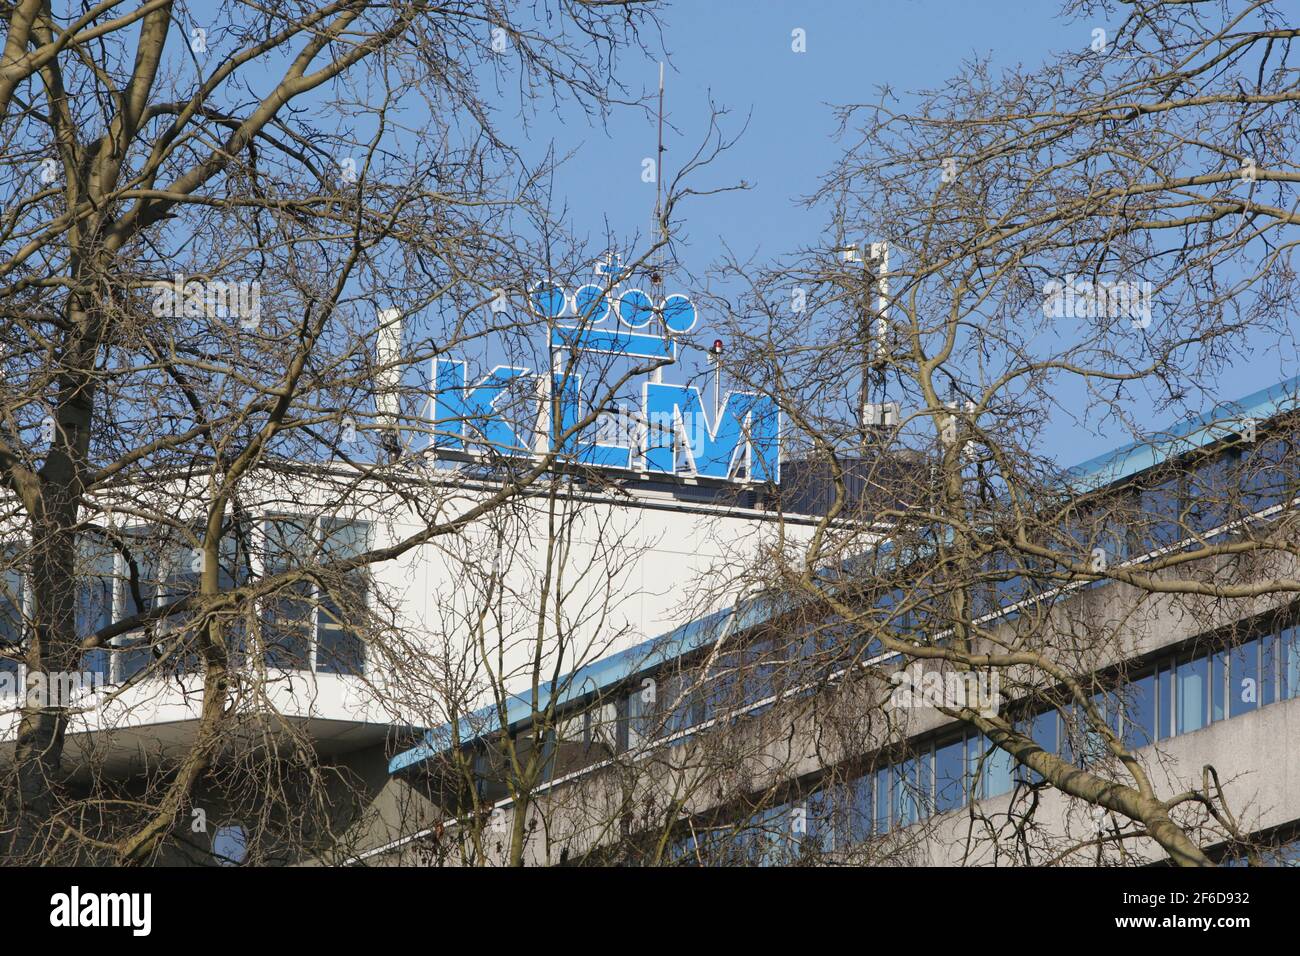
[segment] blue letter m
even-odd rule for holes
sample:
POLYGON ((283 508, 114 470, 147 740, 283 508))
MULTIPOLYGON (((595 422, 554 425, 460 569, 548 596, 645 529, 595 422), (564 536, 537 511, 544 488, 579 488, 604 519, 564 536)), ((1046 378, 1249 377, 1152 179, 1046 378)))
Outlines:
POLYGON ((753 481, 780 481, 779 411, 768 397, 746 393, 731 393, 712 427, 708 422, 698 388, 658 383, 645 383, 644 412, 650 428, 646 451, 646 470, 673 473, 677 465, 676 452, 679 445, 684 449, 698 475, 720 479, 731 478, 743 464, 746 478, 753 481))

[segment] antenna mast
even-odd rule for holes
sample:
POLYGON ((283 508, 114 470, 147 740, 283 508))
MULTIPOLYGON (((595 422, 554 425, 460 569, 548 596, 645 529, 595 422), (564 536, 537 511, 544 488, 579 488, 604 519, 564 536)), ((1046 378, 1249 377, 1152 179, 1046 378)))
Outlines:
MULTIPOLYGON (((658 112, 658 124, 656 166, 656 190, 655 225, 659 227, 662 213, 663 151, 664 153, 663 136, 665 77, 664 64, 661 60, 659 67, 658 112)), ((667 240, 667 230, 665 225, 661 230, 661 240, 667 240)))
MULTIPOLYGON (((662 60, 659 65, 658 109, 657 120, 657 149, 655 159, 655 170, 656 198, 652 235, 657 235, 656 243, 666 243, 668 232, 666 225, 661 223, 663 212, 663 155, 664 151, 663 138, 664 115, 665 65, 662 60)), ((663 302, 663 289, 664 251, 662 245, 657 251, 652 262, 650 279, 652 302, 663 302)), ((656 367, 651 373, 651 382, 662 382, 662 367, 656 367)), ((661 322, 661 331, 665 338, 668 334, 667 326, 661 322)))

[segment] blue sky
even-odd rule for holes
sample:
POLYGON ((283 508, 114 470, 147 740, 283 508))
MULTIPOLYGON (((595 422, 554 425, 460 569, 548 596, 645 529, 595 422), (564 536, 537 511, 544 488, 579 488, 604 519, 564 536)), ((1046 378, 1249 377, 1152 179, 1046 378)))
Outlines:
MULTIPOLYGON (((753 189, 695 201, 685 214, 692 266, 708 261, 724 241, 739 252, 755 250, 775 255, 818 239, 822 223, 816 215, 796 207, 797 199, 811 192, 841 152, 832 106, 875 99, 876 87, 888 84, 899 94, 944 80, 968 57, 992 55, 1007 66, 1036 63, 1052 48, 1060 48, 1080 37, 1086 46, 1090 25, 1066 25, 1052 17, 1051 0, 1000 2, 996 17, 969 0, 922 0, 797 3, 780 0, 711 0, 670 5, 663 16, 667 60, 667 115, 674 128, 666 136, 665 171, 670 177, 705 135, 711 100, 731 110, 723 128, 734 135, 749 121, 740 142, 713 167, 699 186, 721 186, 746 180, 753 189), (793 53, 791 33, 796 27, 805 31, 807 52, 793 53)), ((611 119, 608 133, 566 116, 565 138, 555 141, 579 150, 556 181, 557 193, 570 203, 572 227, 587 219, 596 233, 607 215, 616 232, 646 227, 653 207, 654 187, 641 182, 641 160, 655 152, 655 129, 650 119, 626 109, 611 119)), ((658 82, 653 63, 641 67, 647 92, 658 82)), ((623 79, 633 83, 639 63, 624 61, 623 79)), ((534 127, 534 142, 553 131, 552 124, 534 127)))
MULTIPOLYGON (((1093 28, 1105 22, 1064 20, 1053 0, 1000 0, 995 4, 955 0, 823 0, 812 4, 777 0, 699 0, 671 5, 661 14, 668 67, 665 173, 669 176, 705 136, 711 101, 730 110, 723 131, 734 136, 749 122, 738 144, 693 184, 699 189, 748 182, 752 189, 694 200, 682 210, 685 244, 679 256, 690 272, 701 275, 728 245, 738 256, 774 257, 823 240, 824 213, 797 205, 842 153, 832 106, 875 99, 877 87, 887 83, 906 104, 908 91, 938 85, 959 70, 964 60, 989 56, 996 68, 1033 67, 1061 49, 1087 47, 1093 28), (792 30, 805 30, 806 53, 791 50, 792 30)), ((654 203, 654 186, 641 182, 642 160, 654 154, 655 130, 652 120, 635 109, 619 109, 603 129, 572 109, 561 111, 562 124, 544 117, 531 126, 526 151, 537 157, 551 146, 574 153, 554 179, 554 200, 568 208, 568 227, 598 247, 606 228, 620 236, 646 232, 654 203)), ((1236 398, 1294 373, 1294 354, 1271 347, 1224 373, 1213 396, 1189 396, 1190 411, 1205 410, 1216 401, 1236 398)), ((1063 421, 1044 448, 1066 466, 1130 440, 1121 430, 1097 436, 1063 421)), ((658 79, 654 62, 627 56, 620 65, 622 80, 635 89, 652 90, 658 79)), ((1132 414, 1144 427, 1169 425, 1170 412, 1146 412, 1139 402, 1132 414)), ((698 334, 708 337, 706 312, 698 334)))

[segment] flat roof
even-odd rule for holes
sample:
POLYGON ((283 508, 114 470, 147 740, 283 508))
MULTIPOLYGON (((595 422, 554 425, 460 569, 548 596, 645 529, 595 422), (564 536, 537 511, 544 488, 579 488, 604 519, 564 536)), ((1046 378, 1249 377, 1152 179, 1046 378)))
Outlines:
POLYGON ((1204 414, 1181 422, 1144 440, 1134 441, 1068 469, 1064 474, 1068 484, 1079 493, 1097 490, 1159 465, 1166 461, 1238 433, 1247 421, 1259 423, 1300 406, 1300 375, 1282 381, 1239 399, 1220 403, 1204 414))

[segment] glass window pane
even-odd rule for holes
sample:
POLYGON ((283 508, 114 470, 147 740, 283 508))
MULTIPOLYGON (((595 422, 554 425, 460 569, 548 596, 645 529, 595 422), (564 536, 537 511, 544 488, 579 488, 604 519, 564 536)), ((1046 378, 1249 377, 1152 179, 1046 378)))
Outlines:
POLYGON ((1260 665, 1260 700, 1261 706, 1270 704, 1278 700, 1278 637, 1274 634, 1269 634, 1261 638, 1260 665))
POLYGON ((159 581, 158 554, 158 540, 155 533, 147 529, 134 529, 124 534, 120 570, 120 593, 121 601, 119 618, 128 618, 151 609, 155 606, 159 581))
MULTIPOLYGON (((1048 753, 1055 754, 1059 752, 1057 736, 1057 712, 1053 709, 1037 713, 1030 721, 1018 728, 1048 753)), ((1037 772, 1017 764, 1014 771, 1018 781, 1037 782, 1043 779, 1037 772)))
MULTIPOLYGON (((1109 752, 1105 734, 1083 707, 1076 709, 1076 719, 1080 741, 1080 755, 1086 764, 1093 764, 1105 759, 1109 752)), ((1091 705, 1108 728, 1114 733, 1118 732, 1120 704, 1111 692, 1099 692, 1092 697, 1091 705)))
POLYGON ((1013 786, 1013 773, 1015 765, 1014 758, 1006 751, 996 748, 991 748, 986 760, 986 769, 988 773, 988 795, 992 797, 1011 792, 1013 786))
MULTIPOLYGON (((20 644, 22 635, 23 578, 16 568, 6 568, 0 578, 0 643, 9 655, 21 654, 20 644)), ((0 696, 18 695, 18 678, 20 665, 15 656, 0 657, 0 696)))
MULTIPOLYGON (((172 545, 163 566, 163 576, 159 596, 161 601, 168 603, 199 593, 203 555, 201 537, 197 532, 194 540, 179 540, 172 545)), ((195 618, 189 614, 169 616, 160 626, 160 633, 167 638, 169 655, 168 668, 175 673, 196 673, 201 669, 197 649, 198 636, 194 629, 195 618)))
POLYGON ((1139 493, 1138 512, 1135 516, 1135 529, 1137 536, 1137 552, 1142 553, 1174 544, 1184 536, 1180 520, 1180 491, 1178 479, 1171 479, 1153 487, 1145 488, 1139 493))
POLYGON ((1260 662, 1260 641, 1256 639, 1245 642, 1232 648, 1229 653, 1229 669, 1228 716, 1230 717, 1249 712, 1257 708, 1260 704, 1259 668, 1260 662))
POLYGON ((627 748, 637 748, 654 737, 654 722, 656 711, 657 688, 653 679, 644 678, 635 684, 627 699, 628 728, 627 735, 627 748))
POLYGON ((934 800, 935 811, 941 813, 961 807, 965 802, 965 741, 960 738, 936 749, 935 756, 935 768, 936 790, 934 800))
POLYGON ((1217 652, 1210 656, 1211 672, 1210 690, 1211 694, 1211 721, 1220 721, 1226 718, 1228 711, 1225 695, 1229 693, 1228 680, 1228 656, 1226 652, 1217 652))
POLYGON ((317 651, 316 666, 318 671, 332 673, 358 675, 364 671, 364 645, 356 627, 350 622, 363 612, 366 596, 366 589, 361 576, 349 576, 354 579, 349 581, 345 593, 334 590, 322 595, 318 615, 317 651))
POLYGON ((740 703, 744 706, 751 706, 772 696, 776 691, 773 679, 777 672, 779 657, 774 648, 774 642, 770 637, 753 643, 745 648, 742 697, 740 703))
MULTIPOLYGON (((247 583, 252 577, 250 523, 233 521, 224 529, 219 553, 218 588, 223 591, 234 589, 247 583)), ((240 668, 246 661, 248 645, 247 623, 244 614, 240 614, 223 619, 224 636, 231 665, 240 668)))
POLYGON ((263 613, 263 636, 267 666, 290 669, 308 669, 310 662, 310 640, 313 620, 311 602, 312 587, 309 582, 298 580, 265 601, 263 613))
POLYGON ((269 518, 263 525, 265 537, 265 563, 267 574, 279 573, 290 568, 301 567, 308 563, 314 550, 311 535, 311 518, 305 516, 277 515, 269 518))
POLYGON ((1125 690, 1124 744, 1130 748, 1139 748, 1152 743, 1156 738, 1155 718, 1156 714, 1156 676, 1153 672, 1128 683, 1125 690))
MULTIPOLYGON (((318 671, 353 675, 362 673, 364 668, 364 646, 357 624, 364 616, 368 591, 368 578, 364 570, 356 570, 328 583, 322 596, 318 620, 316 667, 318 671)), ((365 522, 322 519, 322 560, 330 561, 354 557, 368 549, 370 525, 365 522)))
POLYGON ((813 852, 824 855, 835 851, 838 837, 835 812, 836 806, 836 797, 841 795, 838 788, 824 788, 810 795, 807 799, 807 832, 803 849, 806 853, 813 852))
MULTIPOLYGON (((159 556, 161 535, 158 530, 149 528, 132 528, 121 535, 118 560, 117 619, 123 620, 150 610, 156 605, 160 580, 159 556)), ((113 680, 120 683, 128 681, 144 671, 154 659, 148 636, 137 632, 114 639, 115 655, 113 680)))
POLYGON ((920 820, 920 810, 917 783, 918 762, 914 760, 906 760, 896 766, 894 776, 894 790, 895 800, 893 816, 899 826, 907 826, 920 820))
POLYGON ((1279 503, 1289 497, 1287 471, 1285 464, 1289 451, 1285 439, 1273 438, 1259 444, 1253 452, 1243 459, 1240 471, 1242 476, 1243 504, 1246 510, 1252 512, 1261 510, 1279 503))
POLYGON ((1206 725, 1207 697, 1209 678, 1209 663, 1207 658, 1203 656, 1178 664, 1176 678, 1177 734, 1192 733, 1206 725))
POLYGON ((1236 516, 1235 500, 1239 497, 1235 487, 1237 456, 1237 451, 1233 448, 1197 465, 1190 478, 1189 485, 1188 522, 1189 530, 1203 534, 1223 525, 1236 516))
POLYGON ((847 825, 848 838, 851 845, 861 843, 872 835, 875 820, 873 774, 866 774, 850 782, 847 786, 849 797, 847 809, 847 825))
POLYGON ((1060 744, 1058 738, 1059 724, 1058 715, 1055 709, 1050 709, 1036 715, 1031 724, 1031 736, 1034 741, 1047 752, 1057 754, 1060 750, 1060 744))
POLYGON ((917 811, 921 820, 933 814, 933 777, 934 757, 932 747, 928 744, 924 751, 915 758, 916 768, 914 778, 917 811))
POLYGON ((971 758, 972 762, 972 776, 978 774, 981 780, 980 793, 982 797, 993 797, 1010 792, 1013 785, 1013 770, 1016 762, 1008 753, 996 747, 984 737, 972 738, 971 758))
POLYGON ((876 771, 875 788, 876 819, 875 832, 884 834, 890 830, 891 822, 890 810, 892 803, 893 785, 891 769, 887 767, 876 771))
POLYGON ((1300 627, 1287 627, 1279 637, 1280 676, 1279 699, 1289 699, 1300 695, 1300 627))
POLYGON ((370 522, 366 522, 324 517, 321 521, 321 550, 328 559, 335 560, 355 557, 369 549, 370 522))
POLYGON ((1173 686, 1173 670, 1167 665, 1161 665, 1158 670, 1158 689, 1157 704, 1158 738, 1162 740, 1172 736, 1171 716, 1173 712, 1174 701, 1173 686))
MULTIPOLYGON (((112 624, 115 553, 107 543, 94 540, 82 540, 78 548, 76 626, 78 639, 84 639, 112 624)), ((110 678, 110 651, 106 648, 98 648, 83 654, 82 669, 98 676, 103 682, 110 678)))
MULTIPOLYGON (((263 606, 263 638, 267 666, 288 669, 308 669, 310 665, 310 646, 314 620, 312 601, 314 589, 310 581, 294 581, 267 599, 263 606)), ((277 515, 264 522, 265 543, 264 570, 267 578, 307 565, 311 555, 310 517, 277 515)))

